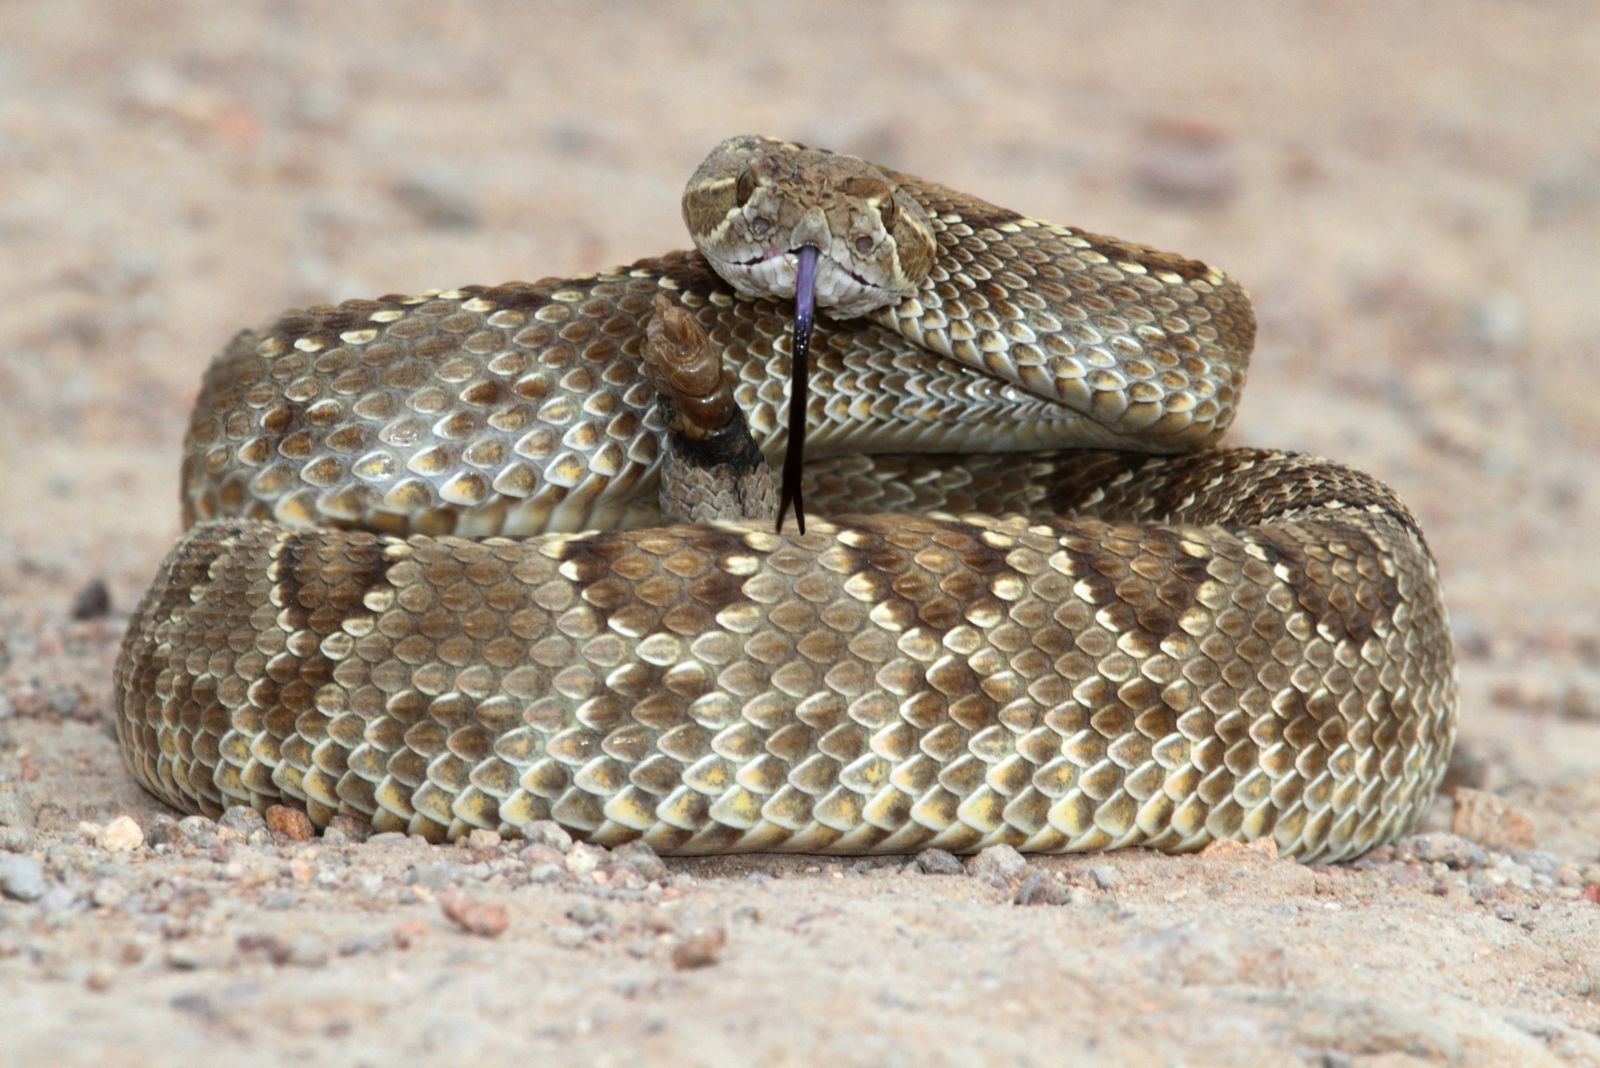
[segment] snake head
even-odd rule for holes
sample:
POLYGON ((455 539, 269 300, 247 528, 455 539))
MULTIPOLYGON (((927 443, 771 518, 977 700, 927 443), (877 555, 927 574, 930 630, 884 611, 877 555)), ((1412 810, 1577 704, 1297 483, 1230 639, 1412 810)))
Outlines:
POLYGON ((753 297, 794 299, 802 248, 817 249, 815 306, 836 318, 854 318, 913 296, 929 276, 935 249, 932 227, 924 208, 885 171, 859 158, 752 135, 729 138, 717 146, 692 176, 683 194, 683 216, 696 245, 719 275, 740 292, 753 297))
POLYGON ((936 247, 929 218, 921 205, 886 172, 862 159, 746 134, 719 144, 690 178, 683 196, 683 215, 696 245, 716 272, 738 291, 751 297, 792 299, 795 303, 788 437, 777 522, 779 531, 792 505, 801 534, 806 529, 800 482, 806 429, 808 353, 815 310, 824 310, 837 319, 855 317, 898 303, 915 294, 928 277, 936 247))

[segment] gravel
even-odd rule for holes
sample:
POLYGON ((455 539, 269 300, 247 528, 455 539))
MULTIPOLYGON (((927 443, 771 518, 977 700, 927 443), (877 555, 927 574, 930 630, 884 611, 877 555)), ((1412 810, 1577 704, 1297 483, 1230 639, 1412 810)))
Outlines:
POLYGON ((916 855, 916 867, 924 873, 932 875, 961 875, 964 870, 960 860, 952 854, 942 849, 929 848, 916 855))
MULTIPOLYGON (((1053 62, 1072 19, 1044 3, 1002 17, 957 5, 859 10, 860 34, 828 33, 850 5, 824 4, 811 24, 751 7, 748 18, 500 5, 489 19, 416 3, 382 19, 351 5, 165 5, 129 0, 82 18, 27 18, 0 66, 5 292, 0 389, 10 401, 5 442, 29 443, 7 484, 31 517, 0 536, 0 857, 30 858, 45 892, 30 902, 0 895, 0 1061, 75 1066, 162 1060, 422 1064, 447 1061, 614 1063, 986 1063, 1468 1065, 1600 1064, 1594 938, 1600 900, 1600 762, 1593 744, 1600 647, 1583 532, 1600 529, 1600 410, 1590 389, 1597 313, 1585 248, 1600 247, 1593 13, 1579 5, 1435 5, 1264 7, 1244 26, 1103 5, 1069 63, 1053 62), (675 194, 710 139, 762 124, 946 180, 1006 206, 1215 259, 1257 293, 1262 341, 1236 429, 1241 440, 1322 451, 1393 482, 1428 532, 1463 639, 1461 739, 1451 777, 1512 802, 1537 826, 1531 845, 1440 844, 1347 866, 1244 856, 1036 858, 989 878, 921 875, 964 865, 950 856, 867 865, 767 856, 665 861, 665 876, 622 849, 566 867, 571 840, 530 826, 530 842, 437 847, 344 820, 304 844, 249 823, 151 820, 161 806, 132 785, 109 730, 111 681, 123 619, 173 540, 176 449, 205 359, 233 330, 290 304, 600 267, 682 244, 675 194), (499 937, 471 935, 407 869, 447 860, 471 898, 509 913, 499 937), (776 31, 787 46, 763 71, 786 105, 781 122, 748 101, 704 121, 706 91, 739 85, 776 31), (402 211, 386 192, 412 176, 459 186, 482 229, 442 231, 425 198, 402 211), (147 847, 117 853, 77 838, 76 824, 126 814, 143 826, 147 847), (675 947, 716 926, 728 933, 711 963, 679 971, 675 947), (73 596, 101 577, 113 614, 74 622, 73 596), (1502 683, 1536 683, 1537 707, 1496 703, 1502 683), (592 76, 622 53, 637 78, 592 76), (590 925, 565 915, 582 898, 601 915, 590 925), (246 953, 245 933, 277 940, 246 953)), ((1050 662, 1104 651, 1063 647, 1017 606, 993 625, 1023 653, 1024 676, 980 675, 1006 732, 1035 704, 1072 730, 1071 696, 1047 691, 1050 662)), ((869 723, 871 750, 840 749, 881 712, 811 664, 826 701, 794 726, 845 761, 905 741, 869 723)), ((931 641, 951 657, 989 609, 949 582, 954 615, 914 622, 882 651, 888 679, 931 641)), ((1160 674, 1160 657, 1136 663, 1122 692, 1135 714, 1154 689, 1211 682, 1160 674)), ((561 640, 610 642, 623 618, 561 640)), ((1424 826, 1452 827, 1448 792, 1424 826)))
POLYGON ((711 966, 720 960, 727 943, 727 933, 724 927, 717 926, 697 931, 675 944, 671 954, 673 966, 680 970, 698 969, 711 966))
POLYGON ((1105 865, 1093 865, 1088 870, 1088 875, 1098 889, 1105 890, 1112 890, 1121 883, 1121 877, 1115 868, 1105 865))
POLYGON ((371 838, 373 833, 370 824, 345 815, 335 815, 323 833, 323 840, 326 844, 335 845, 364 842, 371 838))
POLYGON ((219 826, 217 822, 202 816, 195 815, 184 817, 178 821, 177 830, 181 840, 197 847, 207 847, 217 842, 219 826))
POLYGON ((1442 863, 1454 869, 1480 868, 1488 863, 1489 853, 1477 843, 1452 833, 1434 832, 1402 838, 1392 845, 1393 856, 1401 859, 1412 858, 1428 863, 1442 863))
POLYGON ((272 833, 297 842, 308 842, 315 835, 315 829, 308 815, 300 810, 281 805, 274 805, 269 807, 265 815, 266 826, 272 833))
POLYGON ((549 846, 564 854, 573 848, 573 840, 569 832, 555 822, 547 820, 538 820, 522 826, 523 840, 531 845, 540 844, 549 846))
POLYGON ((143 846, 145 841, 143 830, 131 817, 124 815, 117 817, 107 824, 101 836, 101 842, 108 851, 116 853, 130 852, 143 846))
POLYGON ((44 895, 48 887, 43 865, 32 857, 16 854, 0 855, 0 895, 19 901, 35 901, 44 895))
POLYGON ((227 808, 217 822, 221 828, 234 831, 247 837, 253 832, 267 829, 267 824, 264 816, 252 807, 235 805, 227 808))
POLYGON ((612 861, 630 868, 646 881, 658 881, 666 878, 668 873, 666 865, 650 845, 641 840, 621 845, 611 852, 612 861))
POLYGON ((969 875, 980 880, 1004 885, 1015 879, 1020 878, 1027 868, 1027 861, 1013 846, 1002 844, 988 846, 967 861, 966 868, 969 875))
POLYGON ((1071 888, 1057 878, 1042 871, 1033 871, 1027 875, 1013 897, 1013 904, 1024 906, 1045 905, 1058 906, 1068 904, 1071 900, 1071 888))
POLYGON ((586 876, 594 872, 605 860, 607 851, 603 848, 586 843, 573 843, 566 855, 565 866, 568 872, 576 876, 586 876))

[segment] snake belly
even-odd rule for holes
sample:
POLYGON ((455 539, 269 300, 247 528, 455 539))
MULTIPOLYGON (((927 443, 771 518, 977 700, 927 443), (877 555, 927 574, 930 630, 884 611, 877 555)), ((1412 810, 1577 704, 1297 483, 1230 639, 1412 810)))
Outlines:
POLYGON ((734 393, 764 451, 781 456, 788 342, 782 306, 736 293, 695 253, 675 253, 596 275, 313 307, 237 337, 208 370, 189 430, 183 468, 185 533, 134 615, 116 668, 116 734, 133 775, 169 805, 214 816, 231 804, 302 807, 319 827, 340 813, 437 840, 549 818, 602 845, 641 838, 663 853, 972 851, 998 842, 1041 853, 1137 846, 1189 851, 1215 839, 1273 839, 1282 854, 1349 858, 1416 825, 1447 765, 1457 717, 1453 652, 1435 566, 1412 514, 1376 479, 1326 461, 1276 451, 1215 448, 1241 390, 1255 324, 1243 291, 1213 267, 1029 218, 906 175, 893 175, 934 220, 935 267, 916 296, 865 318, 822 323, 812 355, 807 482, 814 518, 803 535, 749 522, 662 526, 656 500, 662 418, 637 362, 652 299, 663 292, 692 313, 738 381, 734 393))

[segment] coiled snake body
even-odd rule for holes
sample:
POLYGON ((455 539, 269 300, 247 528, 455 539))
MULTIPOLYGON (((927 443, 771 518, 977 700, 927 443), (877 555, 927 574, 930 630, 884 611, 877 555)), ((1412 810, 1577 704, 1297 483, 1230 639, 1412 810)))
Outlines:
POLYGON ((699 248, 596 275, 316 307, 238 337, 210 367, 190 426, 184 466, 185 533, 134 616, 116 669, 117 737, 138 781, 175 807, 213 814, 230 804, 302 806, 319 826, 341 813, 437 839, 549 818, 601 844, 641 837, 663 852, 973 850, 999 841, 1041 852, 1142 845, 1185 851, 1217 838, 1272 838, 1284 854, 1345 858, 1406 831, 1429 803, 1447 763, 1456 718, 1453 655, 1434 565, 1410 512, 1370 476, 1302 455, 1212 447, 1231 421, 1255 330, 1248 300, 1234 282, 1208 265, 1029 218, 853 158, 747 136, 719 145, 685 190, 684 215, 699 248), (763 450, 780 454, 792 342, 783 297, 807 301, 811 268, 822 321, 809 362, 805 498, 821 519, 775 531, 765 485, 713 506, 682 487, 765 475, 696 427, 730 397, 763 450), (677 341, 706 377, 655 373, 657 345, 677 341))

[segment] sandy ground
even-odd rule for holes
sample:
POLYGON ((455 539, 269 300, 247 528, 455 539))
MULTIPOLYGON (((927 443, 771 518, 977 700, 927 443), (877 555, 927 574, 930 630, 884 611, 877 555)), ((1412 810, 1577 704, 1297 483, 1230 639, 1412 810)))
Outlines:
MULTIPOLYGON (((1600 16, 1586 3, 1265 5, 970 4, 646 5, 155 3, 0 5, 0 881, 0 1065, 580 1063, 584 1064, 1600 1065, 1600 575, 1591 548, 1600 527, 1600 315, 1593 253, 1600 247, 1600 16), (128 611, 177 532, 176 471, 181 430, 204 361, 235 329, 308 302, 591 269, 681 244, 680 184, 711 143, 746 129, 773 132, 873 157, 1027 211, 1206 257, 1246 281, 1260 307, 1261 341, 1235 439, 1320 452, 1377 472, 1413 504, 1440 560, 1462 655, 1461 739, 1449 786, 1486 790, 1509 807, 1460 825, 1485 845, 1437 833, 1347 867, 1308 867, 1237 849, 1198 857, 844 861, 758 857, 684 864, 543 843, 298 840, 245 822, 174 824, 124 776, 109 729, 110 668, 128 611)), ((1447 796, 1429 826, 1446 832, 1457 817, 1447 796)))

